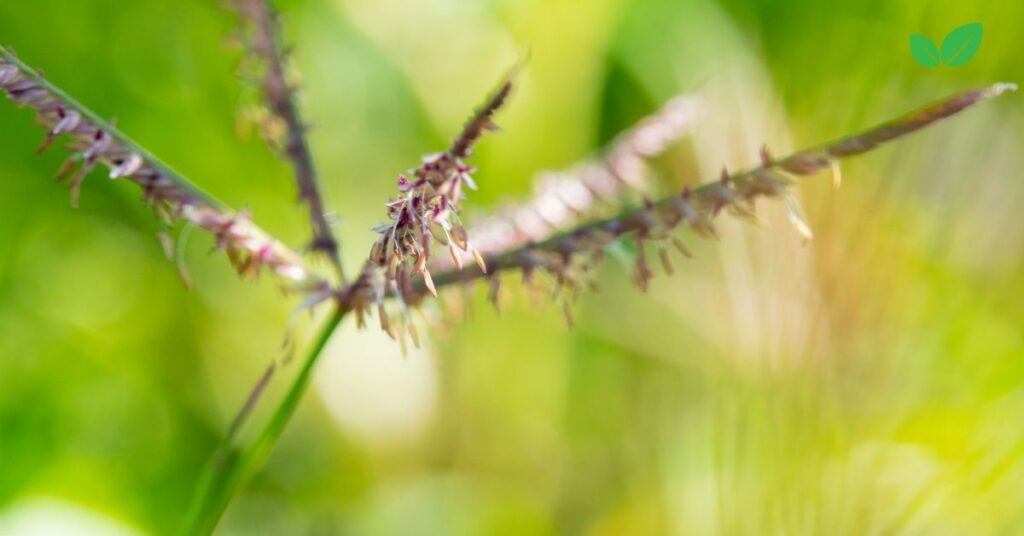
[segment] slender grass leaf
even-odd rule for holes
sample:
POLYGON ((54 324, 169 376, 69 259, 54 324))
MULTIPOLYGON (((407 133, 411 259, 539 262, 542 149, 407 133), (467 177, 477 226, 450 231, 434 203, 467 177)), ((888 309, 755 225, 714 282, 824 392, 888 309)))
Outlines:
POLYGON ((941 47, 941 58, 944 65, 951 66, 957 66, 965 64, 976 54, 980 46, 983 31, 981 23, 971 23, 959 27, 951 31, 943 40, 941 47))
POLYGON ((933 42, 926 37, 918 34, 910 34, 910 47, 912 54, 918 63, 929 68, 938 66, 940 61, 939 50, 933 42))

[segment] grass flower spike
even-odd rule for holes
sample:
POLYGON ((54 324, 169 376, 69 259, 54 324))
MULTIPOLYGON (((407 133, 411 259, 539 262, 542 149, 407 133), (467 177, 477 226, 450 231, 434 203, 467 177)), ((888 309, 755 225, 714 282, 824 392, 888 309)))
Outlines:
MULTIPOLYGON (((761 166, 744 172, 731 174, 724 169, 718 180, 656 201, 647 201, 642 206, 606 219, 594 221, 561 231, 548 239, 485 256, 490 273, 474 270, 448 270, 434 277, 435 288, 489 276, 494 286, 498 272, 518 270, 528 277, 537 270, 550 271, 558 285, 570 290, 559 294, 570 301, 581 289, 591 286, 586 276, 602 258, 606 247, 623 238, 630 237, 636 240, 638 253, 635 260, 634 281, 643 289, 654 274, 644 247, 650 243, 657 244, 659 260, 668 273, 672 271, 668 251, 675 250, 683 257, 690 257, 690 252, 674 233, 680 227, 688 227, 699 237, 716 237, 714 218, 724 211, 747 219, 753 215, 755 202, 762 198, 781 198, 790 201, 789 188, 795 184, 794 178, 835 169, 840 159, 859 154, 960 112, 979 102, 1018 89, 1015 84, 1001 83, 951 97, 863 132, 777 159, 763 149, 761 166)), ((811 227, 803 221, 798 208, 790 204, 790 219, 797 231, 806 238, 811 238, 811 227)), ((410 296, 423 296, 424 288, 417 288, 410 296)))
POLYGON ((387 293, 403 298, 410 290, 413 276, 422 276, 424 287, 436 296, 436 290, 427 266, 434 246, 446 247, 454 263, 461 269, 462 265, 461 255, 466 252, 475 260, 481 273, 487 270, 483 258, 470 243, 469 236, 459 217, 464 188, 477 189, 471 174, 476 170, 463 161, 471 154, 472 147, 486 131, 494 130, 493 116, 506 101, 513 87, 512 77, 508 77, 466 124, 447 151, 427 156, 419 167, 399 176, 396 184, 400 195, 386 204, 389 222, 375 229, 381 237, 373 244, 367 265, 378 272, 375 282, 374 300, 379 304, 387 293))
POLYGON ((66 138, 71 155, 58 171, 58 180, 66 180, 70 183, 72 204, 78 206, 82 183, 89 173, 99 166, 107 167, 109 179, 130 180, 142 189, 144 201, 151 206, 162 221, 168 224, 183 221, 208 231, 215 237, 217 247, 225 251, 234 267, 243 275, 254 275, 265 269, 292 285, 309 289, 322 288, 322 281, 309 270, 299 255, 258 227, 245 214, 228 211, 219 203, 90 111, 76 102, 44 79, 41 74, 25 65, 8 49, 0 47, 0 88, 16 105, 35 109, 38 123, 47 130, 40 151, 45 150, 60 138, 66 138))

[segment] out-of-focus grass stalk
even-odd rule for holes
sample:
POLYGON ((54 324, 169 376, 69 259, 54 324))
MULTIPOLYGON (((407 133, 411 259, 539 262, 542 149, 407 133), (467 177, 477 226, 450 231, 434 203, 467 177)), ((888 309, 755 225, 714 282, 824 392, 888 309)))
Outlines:
MULTIPOLYGON (((481 254, 487 255, 507 251, 531 242, 539 242, 564 229, 594 217, 598 209, 621 204, 629 191, 644 191, 648 185, 645 162, 661 155, 689 131, 699 115, 700 99, 689 95, 680 95, 668 101, 659 110, 618 135, 599 158, 578 164, 566 172, 543 172, 538 175, 532 197, 526 202, 501 208, 497 214, 486 216, 469 227, 468 234, 473 237, 481 254)), ((439 269, 454 266, 441 257, 439 269)))
POLYGON ((233 4, 243 22, 243 29, 251 54, 263 63, 263 72, 260 77, 260 89, 266 107, 284 126, 283 139, 278 143, 292 165, 300 198, 307 206, 313 236, 309 250, 324 254, 332 264, 341 286, 347 283, 340 255, 340 246, 328 223, 319 178, 306 134, 307 127, 303 122, 297 104, 296 88, 287 80, 285 52, 282 43, 279 17, 270 0, 235 0, 233 4))

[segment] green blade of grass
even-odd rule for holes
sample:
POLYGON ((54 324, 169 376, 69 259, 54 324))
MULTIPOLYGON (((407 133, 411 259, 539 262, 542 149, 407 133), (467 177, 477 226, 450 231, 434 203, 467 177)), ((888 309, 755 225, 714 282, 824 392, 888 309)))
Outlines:
MULTIPOLYGON (((295 411, 311 379, 313 367, 347 311, 338 308, 325 322, 305 357, 302 367, 270 419, 253 442, 241 450, 231 445, 233 434, 228 434, 202 473, 193 502, 185 518, 183 534, 191 535, 212 533, 231 500, 238 492, 255 470, 260 467, 272 450, 295 411)), ((242 412, 251 407, 248 401, 242 412)))

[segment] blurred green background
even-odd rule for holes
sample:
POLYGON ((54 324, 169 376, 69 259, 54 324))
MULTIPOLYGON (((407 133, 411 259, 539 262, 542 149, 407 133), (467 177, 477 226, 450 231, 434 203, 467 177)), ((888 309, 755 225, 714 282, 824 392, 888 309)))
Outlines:
MULTIPOLYGON (((817 240, 805 246, 787 224, 781 202, 762 205, 765 228, 723 220, 721 242, 688 241, 697 255, 643 294, 629 285, 629 268, 610 260, 599 274, 601 289, 576 304, 577 329, 568 332, 551 300, 511 281, 501 315, 485 304, 485 288, 450 293, 448 306, 427 309, 420 331, 430 334, 425 349, 404 357, 379 332, 346 326, 334 337, 296 417, 269 462, 228 509, 220 534, 1024 534, 1024 225, 1021 220, 1024 119, 1019 95, 1010 95, 844 165, 843 188, 835 193, 827 176, 807 179, 798 190, 817 240)), ((441 148, 506 68, 530 51, 520 90, 499 119, 504 131, 483 141, 475 159, 481 191, 468 202, 470 216, 528 193, 538 170, 564 168, 594 154, 620 130, 677 93, 701 95, 701 118, 690 136, 656 164, 655 194, 708 180, 725 163, 732 169, 754 164, 762 142, 778 154, 854 131, 952 93, 997 81, 1024 82, 1020 43, 1024 6, 1020 2, 571 0, 293 0, 280 2, 304 89, 302 104, 351 271, 361 264, 398 173, 441 148), (908 52, 909 33, 940 37, 967 21, 985 24, 980 53, 964 67, 925 69, 908 52)), ((61 152, 32 156, 42 134, 25 111, 3 104, 0 116, 0 534, 164 534, 176 531, 201 468, 264 366, 278 357, 295 302, 269 281, 239 281, 206 236, 195 233, 185 252, 197 288, 187 293, 154 237, 159 229, 133 187, 95 174, 85 183, 81 210, 69 209, 66 190, 52 180, 61 152)), ((237 74, 239 52, 226 45, 234 19, 214 0, 6 0, 0 3, 0 42, 202 186, 297 247, 307 229, 287 167, 256 136, 238 137, 237 113, 247 97, 237 74)), ((297 368, 293 363, 275 382, 255 420, 261 420, 297 368)), ((294 328, 301 341, 316 323, 303 315, 294 328)))

